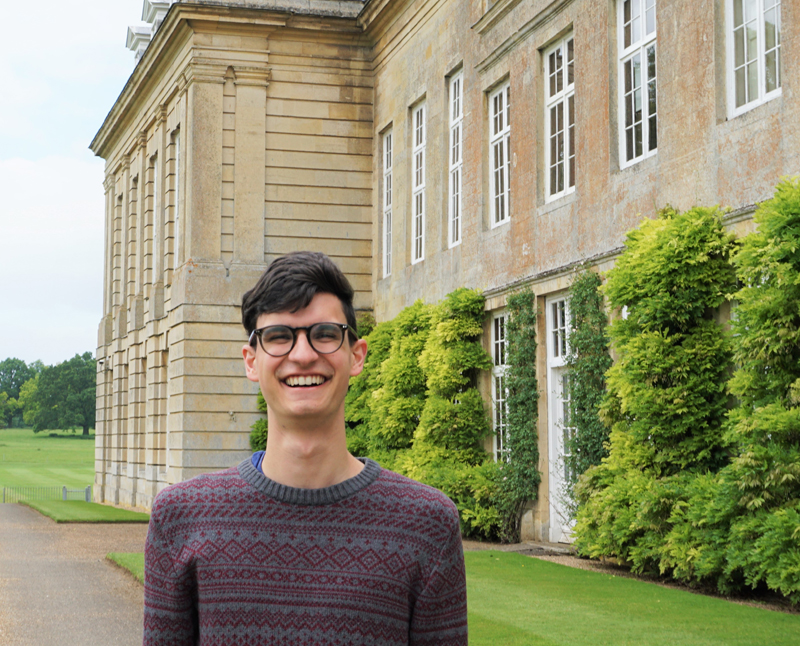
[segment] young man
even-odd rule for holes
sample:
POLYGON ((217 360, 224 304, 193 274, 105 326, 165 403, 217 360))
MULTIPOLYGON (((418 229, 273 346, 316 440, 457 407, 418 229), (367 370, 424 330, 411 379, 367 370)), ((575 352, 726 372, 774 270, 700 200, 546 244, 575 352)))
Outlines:
POLYGON ((268 405, 268 437, 266 450, 221 473, 200 476, 165 489, 154 501, 145 554, 144 646, 169 645, 235 646, 240 645, 467 645, 467 633, 464 565, 456 507, 441 492, 385 470, 372 460, 355 458, 346 449, 344 402, 350 377, 361 373, 368 347, 357 337, 352 288, 342 272, 322 253, 298 252, 274 260, 256 285, 243 296, 242 319, 250 339, 243 349, 246 376, 259 384, 268 405))

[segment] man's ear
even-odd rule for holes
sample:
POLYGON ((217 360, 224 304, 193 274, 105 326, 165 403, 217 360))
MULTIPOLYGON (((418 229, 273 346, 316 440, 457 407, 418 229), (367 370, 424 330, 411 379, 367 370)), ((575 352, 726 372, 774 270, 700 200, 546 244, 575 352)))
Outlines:
POLYGON ((248 379, 254 382, 258 382, 259 380, 258 371, 256 361, 256 350, 257 349, 246 343, 242 348, 243 357, 245 366, 246 375, 248 379))
POLYGON ((351 347, 351 351, 353 359, 350 371, 350 376, 357 376, 362 372, 367 352, 367 342, 363 339, 358 339, 351 347))

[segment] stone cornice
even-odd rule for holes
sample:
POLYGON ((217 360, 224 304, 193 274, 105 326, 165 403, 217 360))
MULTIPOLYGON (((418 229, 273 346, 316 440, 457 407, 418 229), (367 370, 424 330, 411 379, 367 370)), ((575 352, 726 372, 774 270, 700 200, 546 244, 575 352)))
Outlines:
MULTIPOLYGON (((267 38, 276 29, 287 27, 318 31, 329 38, 337 36, 351 40, 355 33, 362 33, 355 20, 364 5, 361 0, 260 0, 257 5, 250 0, 196 0, 192 2, 175 2, 170 9, 89 147, 98 156, 108 158, 117 142, 131 128, 131 121, 140 117, 141 112, 136 107, 136 103, 148 100, 147 93, 160 72, 169 62, 195 31, 231 32, 244 31, 251 34, 260 34, 267 38)), ((184 77, 176 74, 171 96, 186 89, 190 83, 200 81, 217 82, 217 72, 213 67, 214 61, 200 63, 196 61, 192 70, 182 70, 184 77)), ((133 127, 140 129, 144 125, 140 122, 133 127)), ((225 60, 226 69, 232 62, 225 60)), ((164 97, 159 95, 156 100, 163 101, 164 97)))
POLYGON ((505 284, 488 288, 482 291, 486 299, 521 289, 526 286, 532 286, 547 280, 568 275, 585 265, 595 265, 607 261, 616 259, 625 248, 621 246, 592 256, 578 260, 563 266, 547 270, 526 276, 505 284))
POLYGON ((486 11, 483 15, 471 28, 482 35, 501 20, 506 15, 521 1, 519 0, 496 0, 490 9, 486 11))
MULTIPOLYGON (((507 38, 486 57, 476 64, 475 68, 481 75, 498 63, 530 36, 540 27, 553 19, 571 4, 573 0, 553 0, 546 8, 539 12, 507 38)), ((516 4, 516 0, 499 0, 493 8, 471 27, 482 35, 511 10, 516 4), (494 14, 495 20, 483 23, 484 19, 490 16, 496 7, 499 14, 494 14)))

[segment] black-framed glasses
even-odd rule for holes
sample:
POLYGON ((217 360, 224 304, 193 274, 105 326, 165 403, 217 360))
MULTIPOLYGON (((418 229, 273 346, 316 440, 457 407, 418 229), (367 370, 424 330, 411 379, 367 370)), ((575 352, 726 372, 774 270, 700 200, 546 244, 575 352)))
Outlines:
POLYGON ((346 324, 327 322, 319 322, 307 327, 293 327, 285 325, 273 325, 253 330, 249 338, 250 345, 254 345, 254 337, 258 337, 262 349, 272 357, 281 357, 290 353, 295 345, 298 331, 304 331, 309 344, 314 351, 320 354, 330 354, 335 352, 342 346, 346 331, 350 333, 355 340, 357 337, 352 327, 346 324))

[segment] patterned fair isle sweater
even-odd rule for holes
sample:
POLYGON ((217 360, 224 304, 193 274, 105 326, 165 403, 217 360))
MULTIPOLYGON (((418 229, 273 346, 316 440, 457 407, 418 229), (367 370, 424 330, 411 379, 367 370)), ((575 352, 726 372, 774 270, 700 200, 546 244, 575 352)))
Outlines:
POLYGON ((310 490, 291 488, 268 479, 255 465, 259 454, 234 468, 167 487, 154 501, 145 554, 144 646, 248 646, 467 645, 465 573, 457 510, 451 501, 437 490, 381 468, 369 458, 359 475, 329 488, 310 490))

